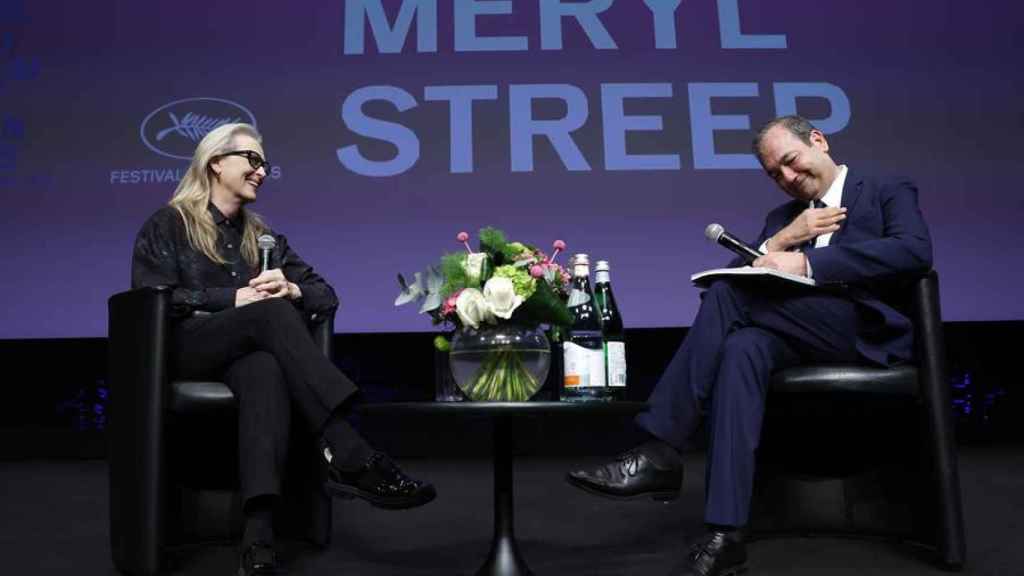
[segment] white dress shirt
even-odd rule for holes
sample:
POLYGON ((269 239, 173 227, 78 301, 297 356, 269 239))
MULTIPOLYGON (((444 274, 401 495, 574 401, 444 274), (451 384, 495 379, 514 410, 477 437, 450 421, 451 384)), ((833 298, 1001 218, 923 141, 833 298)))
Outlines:
MULTIPOLYGON (((820 200, 828 207, 842 207, 842 194, 848 170, 846 165, 840 165, 836 177, 831 185, 820 200)), ((815 248, 828 246, 833 233, 830 232, 819 236, 815 240, 815 248)), ((814 206, 814 202, 810 202, 810 207, 814 206)))
MULTIPOLYGON (((820 200, 828 207, 842 207, 842 195, 845 182, 848 172, 847 165, 839 165, 837 175, 832 183, 820 200)), ((817 248, 828 246, 833 233, 830 232, 816 237, 814 247, 817 248)), ((813 277, 810 261, 807 260, 806 276, 809 278, 813 277)), ((758 249, 763 253, 768 253, 766 239, 758 249)), ((808 203, 809 208, 814 208, 814 201, 808 203)), ((790 250, 800 249, 797 247, 791 247, 790 250)))

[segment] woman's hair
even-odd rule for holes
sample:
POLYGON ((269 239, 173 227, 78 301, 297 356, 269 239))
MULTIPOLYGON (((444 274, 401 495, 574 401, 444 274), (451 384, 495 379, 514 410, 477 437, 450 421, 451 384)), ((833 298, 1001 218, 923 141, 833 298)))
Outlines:
MULTIPOLYGON (((210 131, 198 144, 186 173, 178 185, 169 204, 179 212, 184 221, 188 240, 193 249, 201 252, 213 261, 222 264, 227 262, 217 249, 218 229, 207 207, 210 202, 212 187, 215 175, 209 163, 219 155, 233 150, 234 140, 237 135, 248 135, 260 143, 263 139, 252 125, 240 123, 222 125, 210 131)), ((257 237, 269 228, 258 215, 241 207, 238 215, 244 225, 241 255, 250 266, 257 267, 258 257, 257 237)))

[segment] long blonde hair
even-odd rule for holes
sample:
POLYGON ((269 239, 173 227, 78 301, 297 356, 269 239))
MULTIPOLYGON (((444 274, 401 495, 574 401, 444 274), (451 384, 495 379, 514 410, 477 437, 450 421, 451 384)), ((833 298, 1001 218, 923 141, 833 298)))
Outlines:
MULTIPOLYGON (((211 160, 220 154, 231 151, 235 136, 242 134, 252 137, 258 142, 262 142, 262 137, 252 125, 240 123, 222 125, 210 131, 198 144, 189 167, 168 204, 176 209, 184 220, 188 240, 193 249, 201 252, 213 261, 222 264, 228 263, 217 249, 218 229, 207 208, 211 198, 214 174, 210 166, 211 160)), ((269 228, 258 215, 242 207, 239 211, 239 216, 244 225, 241 255, 250 266, 257 266, 258 256, 257 237, 269 228)))

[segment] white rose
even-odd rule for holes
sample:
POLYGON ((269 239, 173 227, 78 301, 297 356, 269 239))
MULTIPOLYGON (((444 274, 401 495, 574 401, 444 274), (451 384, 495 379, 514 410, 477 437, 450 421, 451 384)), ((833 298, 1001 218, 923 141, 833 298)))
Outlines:
POLYGON ((482 322, 493 322, 493 315, 484 296, 479 290, 472 288, 468 288, 461 291, 456 299, 455 306, 456 312, 463 324, 474 329, 479 327, 482 322))
POLYGON ((468 255, 463 266, 470 284, 478 284, 482 276, 484 263, 487 257, 487 253, 483 252, 477 252, 468 255))
POLYGON ((483 290, 483 294, 492 313, 496 316, 508 320, 514 311, 523 303, 523 298, 515 293, 513 282, 509 279, 504 277, 493 277, 486 282, 483 290))

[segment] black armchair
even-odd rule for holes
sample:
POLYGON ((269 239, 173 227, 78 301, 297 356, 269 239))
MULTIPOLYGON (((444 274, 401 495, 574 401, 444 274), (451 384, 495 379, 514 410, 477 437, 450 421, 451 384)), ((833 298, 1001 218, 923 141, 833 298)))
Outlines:
POLYGON ((965 561, 965 539, 958 468, 951 419, 952 413, 943 329, 941 321, 937 275, 933 271, 913 281, 905 309, 914 322, 918 363, 889 369, 852 365, 804 365, 776 372, 771 383, 755 491, 753 524, 754 534, 778 532, 825 532, 892 537, 929 546, 937 553, 939 563, 948 569, 961 570, 965 561), (845 414, 855 420, 842 438, 821 438, 817 432, 845 414))
MULTIPOLYGON (((237 434, 236 400, 228 387, 221 382, 173 381, 169 373, 171 289, 161 287, 137 289, 117 294, 109 299, 108 353, 111 402, 109 431, 110 531, 113 562, 118 569, 131 574, 154 574, 159 571, 166 547, 173 542, 204 535, 203 525, 214 524, 212 532, 221 537, 234 536, 242 524, 237 486, 237 434)), ((311 433, 298 424, 292 430, 289 463, 278 516, 280 527, 287 534, 303 537, 324 547, 330 540, 332 501, 321 489, 322 470, 317 463, 315 443, 311 433)), ((328 316, 310 324, 311 331, 324 354, 330 357, 334 318, 328 316)))

